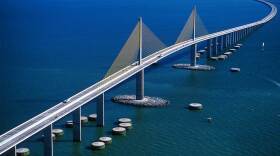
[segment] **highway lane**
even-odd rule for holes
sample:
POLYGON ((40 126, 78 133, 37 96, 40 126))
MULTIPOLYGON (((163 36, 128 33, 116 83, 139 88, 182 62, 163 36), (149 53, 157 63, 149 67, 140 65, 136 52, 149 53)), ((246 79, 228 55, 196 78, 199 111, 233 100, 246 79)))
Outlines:
POLYGON ((180 50, 200 42, 206 41, 210 39, 224 35, 241 30, 255 26, 263 24, 271 20, 275 16, 277 12, 277 8, 272 4, 262 0, 258 0, 261 2, 271 7, 271 12, 267 16, 260 20, 256 22, 237 27, 230 29, 214 33, 199 37, 194 40, 190 40, 179 43, 176 44, 154 53, 147 57, 143 59, 142 64, 137 66, 133 65, 129 66, 106 78, 91 86, 69 98, 69 103, 64 103, 62 102, 49 109, 7 132, 0 136, 0 154, 4 153, 4 152, 28 138, 33 135, 42 130, 49 125, 55 122, 63 117, 68 114, 110 89, 119 84, 140 71, 148 67, 152 64, 180 50))

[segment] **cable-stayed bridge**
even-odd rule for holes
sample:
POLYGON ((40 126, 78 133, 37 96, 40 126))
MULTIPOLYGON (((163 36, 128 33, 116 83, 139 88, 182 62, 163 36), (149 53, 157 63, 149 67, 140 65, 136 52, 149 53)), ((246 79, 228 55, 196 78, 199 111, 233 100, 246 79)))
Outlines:
POLYGON ((264 24, 272 20, 277 13, 277 9, 272 3, 262 0, 256 0, 270 7, 271 9, 270 13, 265 17, 255 22, 214 33, 208 34, 202 22, 197 13, 195 7, 186 23, 175 44, 167 47, 160 41, 140 19, 129 38, 105 76, 102 80, 80 92, 73 96, 25 122, 3 134, 0 137, 0 155, 15 155, 15 150, 17 145, 35 134, 42 131, 44 132, 44 155, 49 156, 53 156, 52 124, 72 112, 74 125, 73 132, 73 141, 81 141, 81 107, 85 104, 94 99, 97 99, 97 126, 104 126, 104 93, 134 75, 136 75, 136 99, 140 100, 144 98, 144 69, 172 54, 187 47, 193 47, 191 52, 190 59, 191 63, 190 66, 194 67, 198 66, 196 63, 197 43, 207 42, 207 56, 211 57, 216 55, 223 50, 230 48, 242 39, 264 24))

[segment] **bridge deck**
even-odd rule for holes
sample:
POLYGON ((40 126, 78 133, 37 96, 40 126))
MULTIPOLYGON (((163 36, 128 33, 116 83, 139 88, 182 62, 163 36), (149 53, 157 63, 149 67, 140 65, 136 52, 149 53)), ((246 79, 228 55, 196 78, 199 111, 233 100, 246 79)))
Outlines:
POLYGON ((91 86, 75 95, 69 98, 69 103, 64 103, 62 102, 49 109, 18 126, 5 133, 0 136, 0 154, 2 154, 6 151, 33 135, 42 130, 49 125, 55 122, 98 96, 108 90, 129 78, 130 77, 154 63, 182 49, 197 43, 213 38, 234 32, 240 30, 263 24, 269 21, 275 16, 277 12, 277 8, 272 4, 268 2, 261 0, 257 0, 271 7, 271 12, 264 18, 256 22, 237 27, 222 31, 199 37, 195 40, 190 40, 179 43, 166 48, 155 53, 143 59, 142 65, 133 65, 129 66, 110 76, 91 86))

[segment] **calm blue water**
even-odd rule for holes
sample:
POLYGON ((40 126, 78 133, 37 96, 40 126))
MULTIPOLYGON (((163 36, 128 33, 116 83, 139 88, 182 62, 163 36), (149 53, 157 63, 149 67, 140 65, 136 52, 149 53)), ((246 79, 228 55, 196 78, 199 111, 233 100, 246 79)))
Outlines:
MULTIPOLYGON (((274 20, 247 38, 243 47, 228 60, 221 62, 210 62, 217 70, 210 72, 194 72, 172 69, 171 65, 175 63, 188 62, 188 56, 183 52, 174 55, 148 70, 145 76, 145 89, 146 95, 162 97, 171 101, 170 107, 159 109, 136 108, 111 103, 110 98, 117 94, 134 94, 136 80, 132 79, 115 88, 106 94, 106 127, 97 129, 93 123, 83 127, 83 141, 79 143, 72 143, 71 129, 65 129, 65 136, 54 143, 55 155, 168 155, 225 156, 275 156, 280 155, 280 104, 280 88, 269 79, 280 83, 280 59, 279 50, 280 20, 278 15, 274 20), (134 128, 124 137, 113 137, 113 144, 102 151, 92 151, 87 149, 88 145, 100 135, 109 135, 116 119, 123 116, 132 118, 134 122, 134 128), (202 112, 189 112, 184 107, 191 102, 202 102, 205 108, 202 112), (228 73, 228 69, 233 66, 239 66, 242 72, 237 74, 228 73), (204 120, 210 116, 215 119, 211 125, 204 120), (261 51, 260 46, 263 41, 266 45, 265 50, 261 51)), ((135 25, 138 17, 142 15, 144 22, 169 46, 175 41, 191 11, 192 7, 196 4, 201 17, 209 31, 213 32, 254 21, 261 18, 267 14, 270 9, 252 0, 213 0, 209 1, 201 0, 194 1, 168 0, 162 1, 138 0, 134 1, 126 0, 105 0, 101 1, 83 0, 49 0, 45 1, 31 0, 27 1, 17 0, 1 0, 0 5, 0 118, 1 125, 0 130, 1 134, 75 93, 100 80, 106 72, 135 25)), ((42 155, 42 143, 33 138, 20 145, 30 147, 32 155, 42 155)), ((93 102, 83 107, 83 114, 95 113, 95 103, 93 102)), ((57 123, 54 127, 61 127, 70 116, 57 123)), ((272 1, 280 8, 280 3, 276 0, 272 1)))

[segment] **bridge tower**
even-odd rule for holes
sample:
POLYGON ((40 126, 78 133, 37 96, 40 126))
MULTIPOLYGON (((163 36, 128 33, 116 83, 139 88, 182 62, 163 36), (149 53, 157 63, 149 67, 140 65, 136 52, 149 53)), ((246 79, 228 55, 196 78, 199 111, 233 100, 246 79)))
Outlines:
MULTIPOLYGON (((142 70, 136 74, 136 100, 142 100, 144 97, 144 69, 142 70)), ((141 65, 142 63, 142 19, 143 18, 139 17, 139 28, 138 26, 139 32, 139 41, 138 45, 139 44, 138 61, 138 65, 141 65)))
MULTIPOLYGON (((197 51, 197 44, 193 44, 195 45, 192 45, 190 58, 191 62, 191 66, 196 66, 196 61, 197 63, 196 59, 197 51)), ((193 29, 192 38, 195 42, 196 36, 196 13, 197 15, 196 10, 196 6, 194 6, 193 11, 192 19, 193 25, 193 29)))
MULTIPOLYGON (((206 28, 198 14, 196 6, 194 6, 191 13, 182 30, 176 41, 176 43, 179 43, 191 40, 195 41, 197 37, 199 37, 208 34, 208 32, 206 28)), ((196 44, 191 45, 190 58, 190 62, 189 66, 193 67, 197 67, 200 65, 197 65, 197 57, 198 43, 194 43, 196 44)), ((187 66, 187 64, 184 65, 187 66)))

